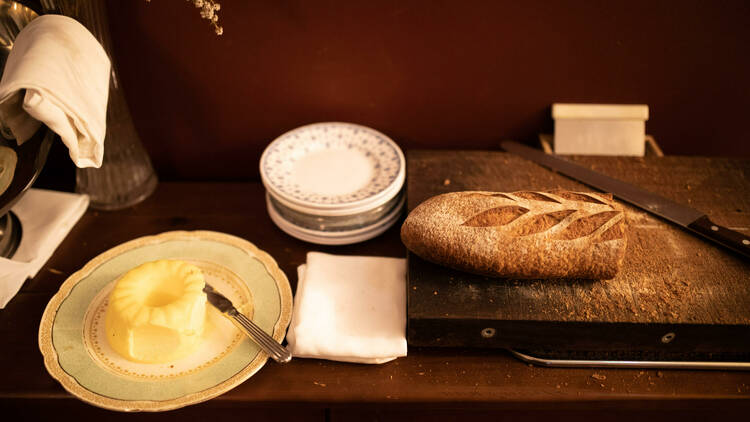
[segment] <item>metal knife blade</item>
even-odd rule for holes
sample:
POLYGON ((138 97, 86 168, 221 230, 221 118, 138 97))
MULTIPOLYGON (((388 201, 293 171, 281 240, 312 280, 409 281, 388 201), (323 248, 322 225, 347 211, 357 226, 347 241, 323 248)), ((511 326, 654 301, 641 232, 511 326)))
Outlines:
POLYGON ((243 314, 239 312, 229 299, 217 291, 210 285, 207 282, 203 290, 206 293, 208 302, 223 313, 222 314, 236 322, 240 329, 253 340, 276 361, 281 363, 285 363, 290 361, 292 357, 290 352, 243 314))
POLYGON ((503 149, 595 188, 610 193, 620 199, 696 233, 723 246, 750 258, 750 236, 726 228, 713 223, 706 214, 692 208, 685 206, 633 185, 596 172, 553 155, 525 146, 513 141, 504 141, 500 143, 503 149))
POLYGON ((230 300, 224 296, 213 289, 210 285, 206 284, 204 288, 204 292, 207 296, 208 302, 216 308, 223 313, 236 313, 238 312, 230 300))

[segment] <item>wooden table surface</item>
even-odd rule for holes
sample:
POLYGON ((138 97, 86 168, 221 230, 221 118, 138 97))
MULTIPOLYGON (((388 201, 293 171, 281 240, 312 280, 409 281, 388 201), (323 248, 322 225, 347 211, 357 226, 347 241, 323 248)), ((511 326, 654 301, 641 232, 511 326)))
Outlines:
MULTIPOLYGON (((513 358, 506 351, 489 349, 410 348, 408 356, 383 365, 361 365, 310 359, 295 359, 286 366, 269 361, 258 373, 236 388, 212 400, 167 413, 142 415, 146 417, 179 418, 208 412, 217 416, 237 416, 239 410, 257 420, 293 418, 299 420, 397 420, 426 417, 432 420, 450 420, 468 415, 483 420, 551 418, 569 420, 597 411, 601 420, 629 420, 647 414, 669 419, 676 417, 691 420, 709 416, 742 414, 750 409, 750 372, 617 369, 556 369, 529 366, 513 358)), ((212 230, 244 237, 272 255, 289 278, 294 292, 296 285, 296 267, 305 261, 305 253, 314 250, 330 253, 403 257, 406 252, 398 237, 398 225, 376 239, 349 246, 317 246, 293 239, 275 227, 266 213, 263 186, 259 183, 161 183, 152 197, 130 209, 111 212, 88 210, 36 277, 27 281, 18 295, 0 313, 0 415, 42 416, 48 414, 84 415, 118 419, 129 415, 96 408, 71 396, 46 372, 37 343, 37 330, 45 306, 66 278, 95 256, 119 244, 138 237, 174 230, 212 230)))
MULTIPOLYGON (((678 355, 704 353, 745 353, 744 359, 750 359, 750 261, 673 224, 619 200, 625 210, 627 230, 627 246, 621 271, 612 280, 519 280, 483 277, 445 268, 409 255, 408 308, 410 343, 425 346, 439 345, 509 347, 549 352, 557 356, 564 351, 616 351, 620 356, 627 351, 678 355), (499 334, 489 338, 481 336, 485 327, 491 327, 499 334), (661 338, 670 331, 677 340, 665 344, 661 338)), ((750 161, 713 157, 653 157, 635 158, 578 156, 575 160, 609 176, 635 184, 678 203, 692 206, 708 215, 718 223, 750 237, 750 161)), ((430 197, 452 191, 480 191, 511 192, 529 190, 553 190, 592 191, 589 187, 518 156, 494 151, 461 151, 411 150, 407 152, 408 208, 412 209, 430 197)))

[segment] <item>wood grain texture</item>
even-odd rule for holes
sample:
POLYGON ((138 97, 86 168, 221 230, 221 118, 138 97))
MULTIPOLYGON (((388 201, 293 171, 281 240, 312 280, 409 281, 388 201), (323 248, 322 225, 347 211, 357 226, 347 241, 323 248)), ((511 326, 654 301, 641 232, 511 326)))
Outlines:
MULTIPOLYGON (((258 420, 326 420, 326 408, 335 412, 378 411, 417 419, 423 409, 451 409, 469 414, 472 409, 490 417, 511 409, 531 415, 536 411, 598 412, 607 414, 625 409, 648 411, 668 409, 684 412, 688 410, 721 411, 736 414, 750 409, 750 374, 741 372, 626 370, 554 369, 531 367, 498 350, 485 349, 409 347, 408 356, 383 365, 360 365, 299 358, 286 365, 269 362, 255 375, 236 388, 208 402, 159 415, 138 415, 137 419, 171 419, 207 415, 217 419, 238 412, 258 420)), ((266 215, 262 184, 161 183, 152 197, 130 209, 111 212, 88 211, 35 278, 26 282, 18 295, 0 313, 0 407, 5 418, 48 419, 64 414, 74 418, 89 416, 114 420, 137 417, 104 411, 81 402, 69 394, 45 371, 37 343, 37 329, 44 307, 63 281, 97 254, 133 238, 174 230, 217 230, 245 238, 272 255, 295 287, 297 265, 303 262, 307 251, 316 250, 335 254, 405 256, 396 227, 374 239, 357 245, 322 247, 295 240, 277 229, 266 215)))
MULTIPOLYGON (((617 277, 608 281, 533 280, 489 279, 447 269, 410 257, 409 314, 411 327, 421 331, 442 321, 485 321, 524 322, 549 337, 562 322, 584 324, 577 334, 582 337, 592 329, 602 337, 583 341, 589 347, 618 340, 618 333, 607 331, 619 324, 620 329, 633 328, 626 337, 620 330, 619 338, 625 348, 633 341, 660 348, 659 338, 671 325, 690 329, 671 348, 682 346, 693 349, 750 348, 750 263, 673 225, 626 204, 628 219, 628 244, 623 269, 617 277), (736 337, 720 330, 699 330, 699 326, 720 326, 734 329, 736 337)), ((576 161, 592 169, 637 185, 673 200, 702 210, 718 223, 746 234, 750 229, 750 161, 713 158, 681 157, 626 158, 578 157, 576 161)), ((501 191, 562 189, 592 191, 583 185, 516 156, 497 152, 468 152, 410 151, 408 155, 408 208, 412 209, 427 198, 450 191, 475 190, 501 191)), ((409 331, 417 344, 437 344, 439 336, 414 332, 409 331)), ((531 333, 516 332, 512 339, 543 346, 543 340, 531 333)), ((458 330, 439 342, 456 345, 457 338, 468 335, 458 330)), ((559 332, 557 340, 574 342, 566 332, 559 332)), ((495 346, 508 344, 488 342, 495 346)))

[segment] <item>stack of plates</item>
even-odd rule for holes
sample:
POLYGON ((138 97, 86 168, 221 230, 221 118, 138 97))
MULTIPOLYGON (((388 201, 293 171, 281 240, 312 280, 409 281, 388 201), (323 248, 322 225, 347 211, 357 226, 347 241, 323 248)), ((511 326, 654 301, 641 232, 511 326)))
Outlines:
POLYGON ((405 159, 399 147, 387 136, 370 128, 354 124, 337 122, 312 124, 295 129, 278 137, 263 152, 260 162, 261 177, 267 193, 266 197, 269 214, 276 225, 291 236, 313 243, 332 245, 355 243, 377 236, 393 225, 398 219, 404 204, 405 159))

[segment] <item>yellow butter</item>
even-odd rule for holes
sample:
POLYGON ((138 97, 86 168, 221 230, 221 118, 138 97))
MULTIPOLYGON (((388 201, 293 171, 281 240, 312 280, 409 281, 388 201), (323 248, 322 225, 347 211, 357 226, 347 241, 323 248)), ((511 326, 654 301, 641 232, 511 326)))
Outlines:
POLYGON ((143 264, 129 271, 119 279, 110 295, 106 314, 105 327, 107 338, 110 345, 116 352, 129 360, 146 363, 162 363, 176 360, 191 354, 198 346, 203 333, 206 311, 206 295, 203 291, 205 284, 203 274, 199 268, 186 262, 177 260, 160 260, 143 264))

